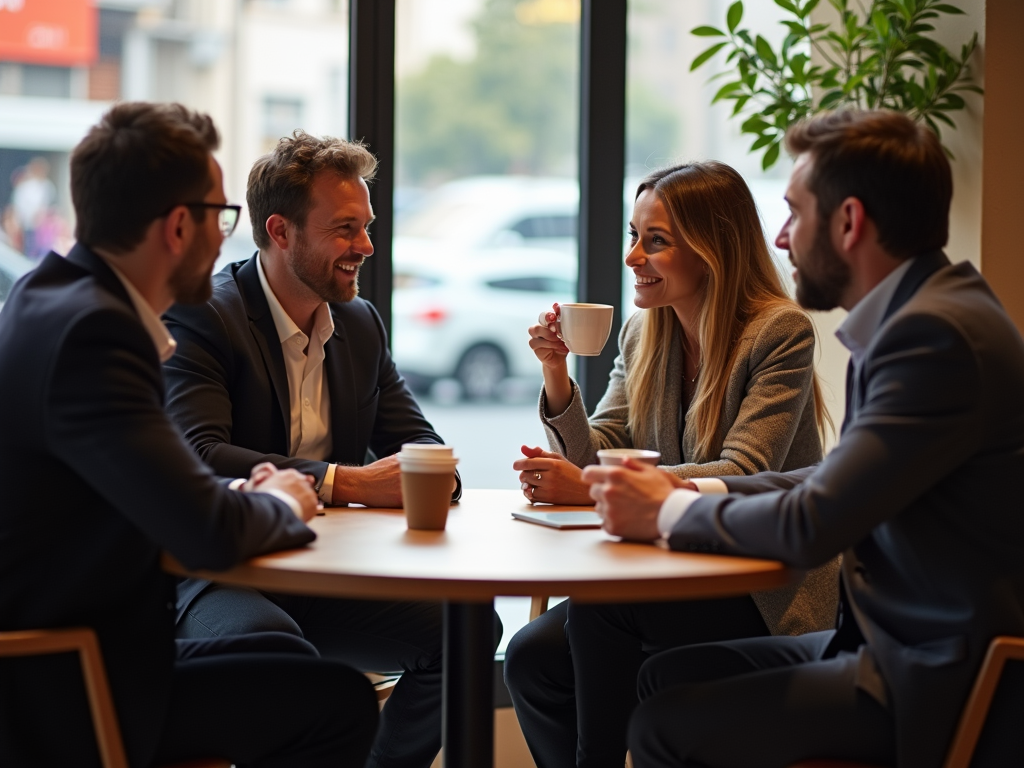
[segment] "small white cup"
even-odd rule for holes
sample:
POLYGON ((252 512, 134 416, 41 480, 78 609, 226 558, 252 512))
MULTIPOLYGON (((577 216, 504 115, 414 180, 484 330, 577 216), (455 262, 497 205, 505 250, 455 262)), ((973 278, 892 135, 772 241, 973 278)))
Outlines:
POLYGON ((596 356, 600 354, 610 335, 614 313, 614 307, 610 305, 585 303, 566 303, 560 305, 559 323, 561 336, 569 351, 579 356, 596 356))
POLYGON ((600 465, 622 465, 627 458, 637 462, 648 464, 652 466, 657 466, 660 460, 661 456, 660 452, 652 450, 637 449, 629 448, 614 448, 610 449, 603 449, 596 452, 600 465))

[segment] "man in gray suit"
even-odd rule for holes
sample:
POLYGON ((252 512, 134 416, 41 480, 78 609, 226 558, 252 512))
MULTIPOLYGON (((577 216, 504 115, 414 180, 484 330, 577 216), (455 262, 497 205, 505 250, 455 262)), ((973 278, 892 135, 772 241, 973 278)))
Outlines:
MULTIPOLYGON (((586 475, 608 532, 639 540, 665 539, 672 549, 770 557, 807 569, 842 552, 844 597, 840 629, 794 637, 775 637, 689 647, 651 658, 640 674, 641 705, 632 722, 630 744, 636 768, 688 765, 780 766, 808 758, 848 759, 912 768, 939 767, 991 637, 1024 634, 1024 525, 1018 484, 1024 472, 1024 343, 981 275, 967 262, 952 266, 940 249, 946 244, 952 184, 950 166, 934 133, 893 112, 847 112, 826 114, 790 129, 786 145, 797 158, 786 196, 792 214, 777 240, 796 266, 797 300, 812 310, 840 306, 851 312, 836 334, 852 354, 847 376, 847 411, 839 443, 819 465, 803 470, 680 484, 652 468, 589 468, 586 475)), ((1011 765, 1024 761, 1024 742, 997 725, 987 729, 973 765, 1011 765)), ((1018 705, 1022 686, 1012 679, 997 695, 994 718, 1018 705)))

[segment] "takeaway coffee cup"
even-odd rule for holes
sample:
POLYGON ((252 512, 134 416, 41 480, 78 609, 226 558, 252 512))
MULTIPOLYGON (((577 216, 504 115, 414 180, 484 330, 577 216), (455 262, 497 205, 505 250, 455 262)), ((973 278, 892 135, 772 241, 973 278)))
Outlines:
POLYGON ((413 443, 404 445, 397 456, 400 466, 403 503, 408 528, 412 530, 444 530, 453 490, 455 468, 458 462, 451 446, 413 443))
POLYGON ((625 459, 629 458, 637 462, 645 463, 656 467, 660 461, 661 455, 659 451, 627 448, 615 448, 611 449, 603 449, 596 452, 600 465, 622 465, 625 459))
POLYGON ((581 356, 596 356, 600 354, 609 337, 612 325, 614 309, 611 305, 584 303, 568 303, 560 305, 559 327, 562 338, 571 353, 581 356))

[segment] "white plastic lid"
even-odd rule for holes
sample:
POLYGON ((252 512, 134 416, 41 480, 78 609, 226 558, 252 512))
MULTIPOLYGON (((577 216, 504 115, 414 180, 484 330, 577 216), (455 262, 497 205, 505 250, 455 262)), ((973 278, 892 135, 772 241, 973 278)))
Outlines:
POLYGON ((453 474, 459 459, 453 457, 438 457, 431 459, 422 459, 418 457, 412 457, 404 456, 400 453, 398 457, 400 468, 403 472, 434 474, 453 474))
POLYGON ((399 456, 405 458, 429 461, 434 460, 449 460, 454 458, 452 446, 428 443, 411 443, 407 444, 403 444, 399 456))

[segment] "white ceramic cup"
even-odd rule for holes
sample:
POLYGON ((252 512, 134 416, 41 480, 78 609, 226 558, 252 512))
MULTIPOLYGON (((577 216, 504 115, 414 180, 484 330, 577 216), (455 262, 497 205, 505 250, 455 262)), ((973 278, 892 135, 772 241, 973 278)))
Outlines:
POLYGON ((614 307, 610 305, 586 303, 566 303, 560 305, 559 327, 562 338, 570 352, 579 356, 596 356, 600 354, 609 337, 613 321, 614 307))
POLYGON ((596 452, 600 465, 622 465, 627 458, 642 463, 657 466, 661 457, 660 451, 626 448, 614 448, 612 449, 603 449, 596 452))

